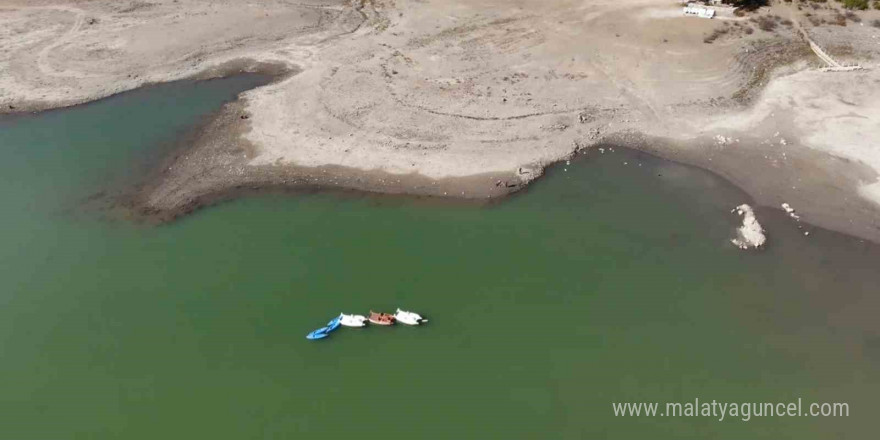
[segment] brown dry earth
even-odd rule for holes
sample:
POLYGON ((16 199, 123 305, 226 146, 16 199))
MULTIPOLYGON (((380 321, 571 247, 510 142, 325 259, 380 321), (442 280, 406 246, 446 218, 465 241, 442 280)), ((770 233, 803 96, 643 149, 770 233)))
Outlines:
POLYGON ((0 2, 0 104, 6 113, 79 104, 150 83, 255 70, 277 75, 275 83, 243 93, 202 130, 203 136, 170 163, 137 196, 142 211, 169 218, 234 191, 279 186, 334 186, 384 192, 479 198, 507 194, 539 176, 546 165, 603 142, 624 144, 714 170, 746 189, 760 204, 776 207, 788 201, 806 221, 880 242, 880 147, 880 75, 871 67, 880 47, 880 29, 869 26, 813 27, 794 6, 780 5, 759 13, 791 18, 831 53, 870 68, 846 73, 819 72, 820 65, 794 25, 780 24, 767 32, 725 10, 716 21, 683 16, 678 4, 662 0, 575 1, 571 0, 223 1, 181 0, 126 1, 53 1, 0 2))

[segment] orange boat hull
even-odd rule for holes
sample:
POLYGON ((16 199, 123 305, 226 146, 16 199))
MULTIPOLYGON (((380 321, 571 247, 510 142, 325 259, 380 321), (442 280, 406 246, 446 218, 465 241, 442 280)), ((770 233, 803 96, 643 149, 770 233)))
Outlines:
POLYGON ((376 313, 371 311, 370 315, 368 320, 372 323, 377 325, 381 325, 388 326, 394 324, 394 319, 393 315, 382 313, 376 313))

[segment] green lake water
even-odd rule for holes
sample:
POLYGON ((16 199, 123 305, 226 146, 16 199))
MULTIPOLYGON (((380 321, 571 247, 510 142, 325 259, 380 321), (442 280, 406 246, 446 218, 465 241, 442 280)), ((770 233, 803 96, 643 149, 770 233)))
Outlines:
POLYGON ((190 127, 239 92, 265 80, 248 76, 213 81, 156 86, 76 108, 0 119, 0 439, 196 439, 310 438, 525 439, 781 439, 875 438, 880 382, 880 246, 808 226, 809 238, 777 209, 757 209, 771 240, 764 252, 741 252, 729 243, 737 220, 729 209, 750 199, 742 192, 709 173, 627 150, 594 151, 557 166, 525 192, 487 206, 338 192, 249 197, 206 209, 171 224, 155 227, 123 221, 93 206, 88 197, 103 190, 113 192, 141 179, 190 127), (754 417, 749 421, 703 417, 614 417, 612 402, 686 402, 695 400, 732 402, 847 402, 849 418, 754 417), (319 342, 303 337, 339 313, 393 312, 396 307, 415 310, 431 320, 421 327, 341 329, 319 342))

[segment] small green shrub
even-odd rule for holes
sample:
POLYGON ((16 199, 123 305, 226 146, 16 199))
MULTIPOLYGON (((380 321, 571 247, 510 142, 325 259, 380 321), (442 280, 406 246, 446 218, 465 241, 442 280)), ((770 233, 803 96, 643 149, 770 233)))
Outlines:
POLYGON ((843 0, 844 7, 848 9, 852 9, 863 10, 868 9, 869 5, 869 0, 843 0))

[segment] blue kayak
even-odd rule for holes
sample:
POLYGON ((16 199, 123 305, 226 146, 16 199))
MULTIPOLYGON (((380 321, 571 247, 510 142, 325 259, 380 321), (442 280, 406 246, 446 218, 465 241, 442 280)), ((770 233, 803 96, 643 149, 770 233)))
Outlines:
POLYGON ((310 340, 315 340, 324 338, 328 336, 330 331, 326 326, 321 328, 313 331, 305 337, 310 340))
POLYGON ((341 316, 335 318, 328 322, 327 327, 325 327, 328 333, 338 328, 341 324, 341 316))
POLYGON ((340 325, 341 320, 341 316, 335 318, 328 322, 327 326, 318 329, 308 334, 306 338, 310 340, 314 340, 326 338, 330 332, 337 329, 340 325))

